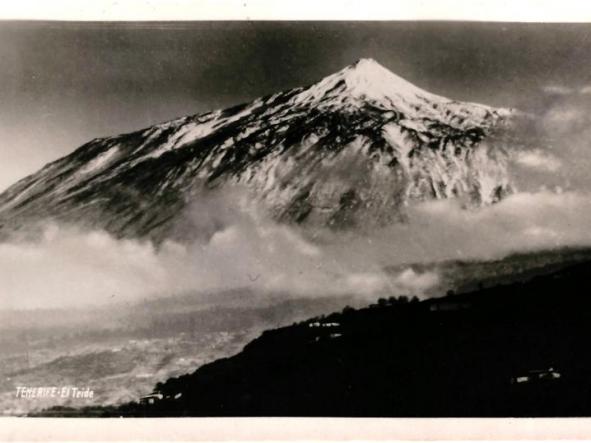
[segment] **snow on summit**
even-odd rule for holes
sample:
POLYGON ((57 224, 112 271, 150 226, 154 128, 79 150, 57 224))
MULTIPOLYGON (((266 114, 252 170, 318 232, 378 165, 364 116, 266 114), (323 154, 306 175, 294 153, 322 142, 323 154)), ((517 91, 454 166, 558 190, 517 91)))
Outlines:
POLYGON ((459 103, 444 97, 425 91, 387 69, 371 58, 363 58, 326 78, 299 94, 295 102, 311 102, 323 99, 327 101, 331 98, 337 101, 347 101, 351 104, 370 103, 383 109, 397 110, 409 115, 428 115, 435 118, 445 119, 446 113, 441 111, 453 110, 454 115, 461 114, 467 117, 474 117, 485 118, 487 113, 491 112, 506 115, 508 111, 472 103, 459 103), (469 106, 467 110, 462 105, 469 106))
POLYGON ((310 86, 283 91, 231 108, 181 118, 132 133, 93 140, 14 185, 0 196, 0 233, 48 218, 83 224, 106 230, 118 236, 149 238, 159 241, 172 235, 178 225, 190 226, 185 209, 195 199, 215 189, 237 184, 248 189, 276 221, 345 229, 399 222, 403 218, 403 207, 410 202, 433 199, 462 198, 476 204, 492 204, 512 191, 505 153, 482 142, 507 116, 507 111, 479 104, 459 102, 424 91, 371 59, 364 58, 310 86))
POLYGON ((349 66, 338 73, 331 77, 340 77, 345 81, 348 91, 353 95, 359 98, 363 98, 378 101, 387 99, 393 101, 397 99, 404 99, 410 101, 415 100, 419 97, 424 97, 434 101, 450 101, 446 99, 426 92, 388 70, 373 59, 364 58, 349 66))

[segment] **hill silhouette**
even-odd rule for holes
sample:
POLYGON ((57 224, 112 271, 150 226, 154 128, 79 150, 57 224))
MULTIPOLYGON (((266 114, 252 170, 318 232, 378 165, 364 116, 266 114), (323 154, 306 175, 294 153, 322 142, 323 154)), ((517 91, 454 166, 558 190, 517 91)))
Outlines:
POLYGON ((389 298, 363 309, 346 308, 341 312, 265 332, 237 355, 202 366, 193 373, 157 384, 154 398, 117 407, 89 408, 79 410, 55 409, 45 411, 40 415, 93 416, 337 416, 358 417, 591 416, 591 357, 588 351, 591 338, 591 261, 520 283, 484 288, 468 293, 421 301, 407 297, 389 298))

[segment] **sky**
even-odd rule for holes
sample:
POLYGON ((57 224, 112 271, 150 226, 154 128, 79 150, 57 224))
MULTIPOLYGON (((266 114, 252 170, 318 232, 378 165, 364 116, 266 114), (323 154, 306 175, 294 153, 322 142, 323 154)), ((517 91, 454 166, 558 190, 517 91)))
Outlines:
POLYGON ((273 22, 109 23, 13 22, 0 22, 0 190, 47 163, 68 153, 92 138, 123 133, 181 116, 229 106, 277 91, 312 83, 363 57, 371 57, 392 71, 425 89, 454 99, 474 101, 497 106, 543 109, 566 97, 565 91, 579 91, 591 84, 591 25, 425 22, 273 22))

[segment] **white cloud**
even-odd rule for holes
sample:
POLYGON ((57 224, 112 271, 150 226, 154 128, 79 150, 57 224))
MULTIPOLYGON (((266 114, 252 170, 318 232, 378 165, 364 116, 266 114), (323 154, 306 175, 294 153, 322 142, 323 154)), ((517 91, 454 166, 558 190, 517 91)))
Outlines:
POLYGON ((572 88, 560 85, 547 85, 541 88, 545 93, 549 94, 558 95, 568 95, 573 93, 574 91, 572 88))
POLYGON ((591 246, 591 233, 587 227, 591 222, 591 195, 575 192, 560 192, 543 191, 518 193, 508 197, 497 204, 478 210, 464 210, 452 202, 448 201, 426 203, 417 207, 413 212, 412 219, 422 221, 423 234, 418 229, 413 232, 416 240, 428 241, 436 256, 446 252, 448 257, 493 258, 503 256, 510 252, 526 251, 569 246, 591 246))
POLYGON ((516 153, 515 158, 516 163, 524 167, 532 169, 550 172, 554 172, 561 168, 561 160, 553 155, 543 151, 540 149, 534 149, 532 150, 520 151, 516 153))
POLYGON ((511 253, 570 246, 591 246, 591 232, 588 228, 591 224, 591 195, 574 192, 561 192, 542 191, 516 193, 494 205, 474 210, 463 209, 459 202, 451 200, 425 202, 408 208, 408 222, 395 224, 374 232, 368 236, 352 236, 345 242, 333 241, 327 251, 343 263, 355 257, 359 261, 390 266, 455 259, 468 260, 496 259, 511 253))
MULTIPOLYGON (((434 281, 434 277, 418 274, 397 276, 386 273, 379 263, 365 261, 363 251, 348 251, 348 260, 341 260, 332 243, 313 242, 297 229, 274 223, 266 219, 250 204, 243 210, 234 198, 225 195, 209 201, 202 201, 195 212, 196 225, 206 232, 213 224, 219 227, 207 238, 201 238, 188 245, 168 241, 156 249, 151 243, 132 240, 118 240, 104 232, 87 232, 71 227, 48 225, 39 240, 14 239, 0 244, 0 309, 21 308, 83 307, 106 305, 185 293, 208 293, 230 289, 247 288, 261 294, 285 294, 286 298, 294 296, 354 295, 366 301, 384 293, 409 292, 419 295, 434 281)), ((256 302, 245 298, 244 303, 248 305, 256 302)), ((342 238, 332 239, 338 245, 342 238)))
MULTIPOLYGON (((286 298, 297 296, 353 295, 366 302, 380 296, 402 294, 425 294, 440 281, 435 271, 418 272, 404 265, 454 259, 483 259, 498 258, 513 252, 569 246, 591 246, 591 196, 582 193, 541 191, 511 195, 497 204, 476 210, 464 210, 458 202, 451 200, 427 202, 408 207, 408 221, 363 234, 320 230, 312 233, 267 221, 257 213, 229 211, 217 232, 190 245, 168 242, 157 249, 149 243, 130 240, 118 240, 102 232, 85 232, 63 227, 46 230, 46 235, 38 241, 15 241, 0 243, 0 307, 7 308, 101 305, 190 292, 195 294, 237 288, 248 288, 260 295, 259 301, 245 297, 244 303, 250 306, 265 300, 265 294, 280 294, 286 298), (393 275, 383 270, 390 265, 406 270, 393 275)), ((222 200, 216 203, 219 207, 230 202, 222 200)), ((211 215, 212 211, 196 211, 211 215)))
POLYGON ((550 122, 556 124, 563 124, 580 120, 584 116, 584 112, 582 109, 575 107, 558 107, 550 109, 545 115, 544 118, 547 122, 550 122))
POLYGON ((551 85, 547 85, 541 88, 543 92, 547 94, 554 95, 560 95, 564 96, 568 95, 572 95, 576 93, 581 94, 591 94, 591 85, 586 85, 581 87, 577 89, 562 85, 557 85, 553 84, 551 85))

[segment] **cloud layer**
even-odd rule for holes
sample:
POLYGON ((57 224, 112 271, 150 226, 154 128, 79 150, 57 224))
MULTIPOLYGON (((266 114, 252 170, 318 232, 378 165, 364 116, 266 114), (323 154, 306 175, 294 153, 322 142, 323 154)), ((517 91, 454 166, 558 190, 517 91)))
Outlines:
MULTIPOLYGON (((466 210, 453 200, 424 203, 409 208, 409 222, 390 226, 367 235, 324 231, 306 232, 266 220, 251 206, 236 205, 234 200, 222 198, 210 201, 224 216, 215 219, 216 229, 211 236, 188 245, 166 242, 157 250, 152 244, 129 240, 117 240, 103 232, 84 232, 72 228, 52 226, 47 228, 41 242, 15 241, 0 244, 0 278, 2 282, 1 305, 6 308, 63 307, 101 305, 154 297, 165 297, 189 292, 197 294, 236 288, 247 288, 262 294, 282 293, 286 298, 347 294, 368 301, 384 295, 422 294, 439 282, 435 272, 417 273, 410 268, 392 276, 382 270, 388 266, 452 259, 488 259, 501 257, 509 253, 567 246, 591 246, 591 200, 587 194, 542 192, 515 194, 495 205, 477 210, 466 210)), ((210 217, 212 211, 198 211, 210 217)))
POLYGON ((334 244, 341 239, 325 236, 331 243, 314 242, 297 230, 265 220, 252 204, 247 208, 241 207, 233 196, 225 195, 200 204, 195 213, 195 224, 211 234, 186 246, 169 240, 156 249, 151 242, 116 239, 104 232, 87 232, 71 227, 47 225, 41 240, 14 240, 0 244, 0 279, 2 286, 0 301, 1 308, 42 308, 95 306, 189 293, 202 294, 242 287, 263 294, 285 294, 285 298, 352 294, 362 299, 370 300, 381 293, 395 291, 421 293, 436 281, 436 276, 405 273, 399 276, 386 275, 378 262, 365 262, 363 255, 350 251, 350 260, 340 260, 334 244))
POLYGON ((533 149, 531 150, 520 151, 516 153, 515 158, 516 163, 524 167, 532 169, 550 172, 554 172, 560 169, 562 163, 557 157, 540 149, 533 149))

